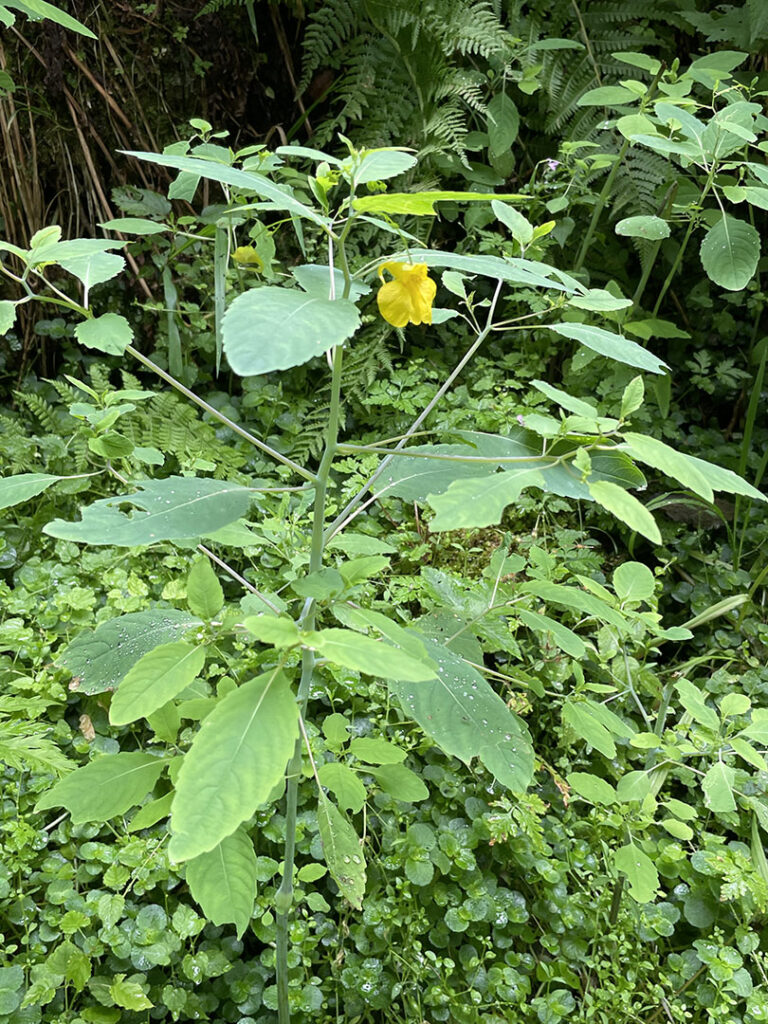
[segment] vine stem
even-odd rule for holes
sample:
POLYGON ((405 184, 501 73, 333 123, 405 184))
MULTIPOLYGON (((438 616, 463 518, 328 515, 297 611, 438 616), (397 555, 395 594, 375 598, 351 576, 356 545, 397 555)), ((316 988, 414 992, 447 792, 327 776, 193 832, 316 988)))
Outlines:
POLYGON ((465 354, 422 412, 414 421, 390 454, 385 457, 364 485, 342 510, 325 531, 324 539, 325 544, 354 517, 355 510, 358 508, 373 485, 386 470, 398 453, 419 429, 432 411, 453 384, 456 379, 492 330, 493 324, 493 317, 503 283, 498 279, 485 325, 465 354))
POLYGON ((252 445, 312 483, 316 481, 315 474, 298 463, 274 449, 230 419, 191 390, 169 373, 163 369, 131 345, 125 350, 146 367, 152 371, 195 404, 252 445))

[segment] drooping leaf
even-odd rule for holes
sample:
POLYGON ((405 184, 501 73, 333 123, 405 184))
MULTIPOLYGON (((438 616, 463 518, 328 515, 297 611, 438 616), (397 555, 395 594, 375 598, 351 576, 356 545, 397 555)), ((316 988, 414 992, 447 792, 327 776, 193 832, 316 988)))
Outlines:
POLYGON ((206 659, 203 647, 194 647, 179 640, 155 648, 147 653, 130 669, 122 680, 112 700, 110 708, 110 720, 113 725, 123 725, 151 715, 183 691, 201 672, 206 659))
POLYGON ((659 885, 659 877, 655 866, 648 856, 637 846, 631 842, 614 852, 613 859, 614 867, 626 877, 629 883, 629 895, 639 903, 648 903, 653 900, 659 885))
POLYGON ((490 686, 478 671, 449 649, 433 640, 424 637, 424 643, 430 656, 438 665, 438 676, 432 680, 416 683, 398 681, 388 683, 407 715, 411 715, 444 752, 469 764, 475 756, 501 784, 515 792, 523 792, 531 782, 533 768, 533 751, 524 725, 490 686))
POLYGON ((344 299, 329 300, 284 287, 262 286, 245 292, 235 298, 223 318, 222 331, 224 350, 232 370, 240 376, 258 375, 299 365, 337 345, 341 344, 357 330, 360 322, 358 311, 353 303, 344 299))
POLYGON ((190 749, 184 757, 176 785, 176 795, 172 809, 169 854, 174 861, 189 860, 210 850, 251 816, 268 798, 283 776, 298 734, 298 709, 287 679, 281 672, 273 671, 247 682, 225 696, 204 720, 190 749))
POLYGON ((411 193, 383 193, 355 198, 352 203, 353 208, 361 212, 377 212, 391 215, 436 216, 435 204, 439 202, 490 202, 494 200, 513 200, 530 202, 530 196, 519 194, 511 194, 446 191, 423 191, 411 193))
POLYGON ((50 263, 57 264, 79 279, 87 290, 114 277, 124 269, 125 261, 123 257, 108 251, 125 244, 117 240, 85 239, 80 238, 61 242, 57 241, 34 247, 30 252, 30 260, 36 265, 50 263))
POLYGON ((628 452, 635 459, 658 470, 692 490, 707 501, 713 501, 713 489, 706 475, 696 464, 691 457, 655 438, 627 431, 623 436, 621 449, 628 452))
POLYGON ((167 762, 150 754, 121 752, 116 754, 104 755, 71 773, 59 781, 38 800, 34 808, 37 812, 55 807, 64 807, 69 811, 74 825, 90 821, 106 821, 125 812, 140 802, 155 784, 167 762))
POLYGON ((253 911, 257 880, 257 862, 252 842, 243 828, 239 828, 225 837, 212 849, 188 861, 185 871, 187 883, 194 899, 199 904, 207 918, 215 925, 235 924, 238 938, 243 935, 249 924, 253 911))
POLYGON ((44 18, 86 37, 92 39, 98 38, 91 30, 66 12, 44 0, 24 0, 20 2, 16 0, 3 0, 3 6, 14 8, 26 14, 31 14, 39 18, 44 18))
POLYGON ((131 667, 150 651, 159 646, 177 640, 188 629, 201 625, 200 620, 184 612, 169 608, 157 608, 124 615, 107 621, 94 630, 81 633, 57 656, 57 663, 67 668, 75 676, 76 684, 69 687, 89 696, 116 688, 131 667))
POLYGON ((600 598, 579 588, 556 583, 545 580, 532 580, 521 585, 521 593, 530 593, 549 603, 553 603, 567 608, 574 612, 586 614, 615 626, 622 631, 628 628, 627 620, 624 615, 600 598))
POLYGON ((628 491, 621 487, 608 481, 595 481, 587 485, 594 500, 632 530, 642 535, 655 544, 661 544, 662 540, 660 532, 653 516, 643 504, 628 491))
POLYGON ((516 614, 522 623, 537 634, 551 637, 557 647, 574 658, 583 658, 586 652, 585 644, 579 636, 566 626, 550 617, 535 611, 523 609, 517 609, 516 614))
POLYGON ((551 330, 562 336, 578 342, 591 350, 622 363, 658 374, 663 373, 666 368, 666 364, 640 345, 623 336, 593 325, 563 322, 545 325, 546 329, 551 330))
POLYGON ((357 909, 361 909, 366 883, 366 867, 361 845, 354 829, 348 820, 325 795, 321 792, 318 805, 318 821, 324 857, 330 873, 336 882, 343 896, 357 909))
POLYGON ((760 236, 755 227, 748 223, 724 214, 720 220, 709 229, 701 243, 700 254, 702 265, 709 278, 716 284, 725 289, 736 291, 744 289, 754 275, 760 255, 760 236))
POLYGON ((110 545, 130 547, 156 543, 165 540, 194 538, 213 532, 245 515, 252 501, 253 491, 240 485, 206 478, 182 477, 169 477, 162 480, 141 481, 138 492, 99 500, 81 509, 81 521, 72 523, 57 518, 44 527, 44 533, 57 538, 95 545, 110 545), (135 506, 128 514, 121 510, 124 505, 135 506))
POLYGON ((613 759, 616 755, 616 748, 613 738, 605 725, 598 720, 592 708, 584 701, 569 701, 563 705, 562 714, 563 721, 572 728, 578 736, 605 756, 613 759))

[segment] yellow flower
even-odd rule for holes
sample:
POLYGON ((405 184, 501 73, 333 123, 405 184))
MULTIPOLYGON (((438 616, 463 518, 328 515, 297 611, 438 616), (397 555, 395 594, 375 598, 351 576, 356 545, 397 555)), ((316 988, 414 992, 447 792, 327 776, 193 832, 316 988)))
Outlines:
POLYGON ((253 246, 238 246, 232 254, 232 259, 240 265, 248 267, 260 273, 263 269, 263 262, 253 246))
POLYGON ((398 262, 386 262, 378 270, 379 278, 384 282, 383 273, 385 269, 394 279, 382 284, 377 295, 378 307, 383 318, 389 323, 398 328, 404 327, 409 322, 415 324, 432 323, 432 306, 437 288, 435 281, 427 276, 428 268, 426 264, 409 264, 398 262))

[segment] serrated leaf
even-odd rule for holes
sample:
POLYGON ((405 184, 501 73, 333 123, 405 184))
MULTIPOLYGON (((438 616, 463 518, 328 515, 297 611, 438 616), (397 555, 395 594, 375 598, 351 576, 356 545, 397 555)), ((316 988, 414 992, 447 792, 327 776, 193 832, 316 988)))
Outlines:
POLYGON ((70 522, 57 519, 44 526, 43 532, 57 538, 94 545, 110 545, 131 547, 156 543, 160 541, 192 538, 213 532, 245 515, 252 501, 253 491, 240 485, 206 478, 184 477, 169 477, 162 480, 141 481, 138 492, 102 499, 81 509, 81 522, 70 522), (135 506, 128 514, 121 510, 124 505, 135 506))
POLYGON ((104 623, 95 630, 81 633, 57 658, 56 663, 67 668, 76 679, 76 684, 69 687, 89 696, 116 688, 130 668, 147 653, 160 645, 177 640, 186 630, 202 624, 198 618, 171 608, 157 608, 120 616, 104 623))
POLYGON ((116 974, 112 983, 109 987, 109 995, 115 1004, 130 1011, 138 1011, 151 1009, 154 1005, 144 993, 138 982, 125 980, 125 974, 116 974))
POLYGON ((340 808, 357 813, 363 808, 366 800, 366 790, 357 773, 345 765, 335 762, 326 762, 318 767, 318 777, 320 784, 331 791, 335 797, 340 808))
POLYGON ((533 753, 526 727, 494 691, 478 671, 449 649, 433 640, 424 638, 423 642, 430 656, 438 665, 437 677, 429 681, 413 684, 405 681, 390 682, 389 686, 407 715, 411 715, 444 752, 469 764, 476 757, 500 783, 512 791, 523 792, 531 782, 533 769, 533 753))
POLYGON ((123 725, 151 715, 183 691, 201 672, 205 662, 205 653, 203 647, 194 647, 181 641, 177 641, 154 648, 133 665, 122 680, 112 700, 109 714, 112 725, 123 725))
POLYGON ((760 255, 760 237, 758 231, 750 224, 732 217, 726 214, 714 225, 709 229, 701 243, 700 254, 702 265, 709 279, 724 289, 736 291, 744 289, 754 275, 760 255))
POLYGON ((40 798, 35 806, 36 812, 56 807, 64 807, 69 811, 74 825, 92 821, 106 821, 125 812, 140 802, 154 786, 167 762, 150 754, 138 753, 118 753, 102 756, 71 773, 57 783, 40 798))
POLYGON ((234 299, 223 318, 222 327, 223 347, 232 370, 240 376, 258 375, 299 365, 343 342, 354 334, 360 323, 359 313, 353 303, 345 299, 329 300, 310 295, 302 291, 282 287, 264 286, 246 291, 234 299))
POLYGON ((358 837, 349 821, 327 797, 321 793, 318 805, 317 815, 324 857, 330 873, 336 882, 343 896, 357 909, 361 908, 365 889, 366 879, 365 862, 358 837))
POLYGON ((224 596, 222 588, 208 558, 204 557, 195 561, 187 577, 187 601, 191 611, 205 620, 210 621, 220 612, 224 602, 224 596))
POLYGON ((735 781, 735 770, 719 760, 710 767, 704 776, 701 784, 704 794, 705 805, 714 812, 725 813, 737 810, 733 792, 735 781))
POLYGON ((273 671, 247 682, 225 696, 207 716, 183 761, 176 784, 176 795, 172 809, 169 854, 174 861, 189 860, 212 849, 267 801, 276 785, 282 780, 298 734, 298 709, 287 679, 279 672, 273 671))
POLYGON ((648 856, 632 842, 614 851, 613 860, 614 867, 628 878, 629 886, 629 895, 640 904, 651 902, 654 898, 659 885, 659 877, 655 866, 648 856))
POLYGON ((238 938, 243 935, 249 924, 253 911, 257 882, 257 862, 252 843, 244 829, 238 828, 235 832, 223 838, 213 849, 198 856, 188 862, 185 869, 186 879, 192 895, 210 921, 215 925, 235 924, 238 938))

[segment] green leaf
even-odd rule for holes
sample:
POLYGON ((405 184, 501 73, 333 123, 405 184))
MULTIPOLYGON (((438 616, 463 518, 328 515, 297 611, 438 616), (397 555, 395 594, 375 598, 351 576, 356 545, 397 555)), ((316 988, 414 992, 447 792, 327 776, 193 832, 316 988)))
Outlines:
POLYGON ((252 843, 244 829, 240 828, 225 837, 212 849, 188 861, 185 871, 187 883, 193 897, 213 924, 219 926, 231 923, 235 925, 238 938, 246 931, 253 912, 257 880, 257 862, 252 843))
POLYGON ((629 453, 631 457, 664 473, 706 500, 712 502, 714 497, 711 482, 690 456, 677 450, 655 438, 627 431, 623 436, 623 441, 619 448, 629 453))
POLYGON ((603 779, 590 773, 574 772, 565 777, 568 784, 577 794, 598 805, 609 805, 615 803, 617 799, 617 793, 613 786, 603 779))
POLYGON ((718 731, 721 720, 713 709, 706 705, 703 693, 694 685, 684 678, 675 682, 674 686, 678 693, 682 705, 696 722, 713 731, 718 731))
POLYGON ((542 380, 534 379, 530 382, 535 388, 555 403, 559 405, 564 409, 582 417, 595 418, 598 414, 595 406, 580 399, 574 397, 542 380))
POLYGON ((70 15, 44 0, 26 0, 22 3, 15 0, 3 0, 2 6, 14 8, 28 14, 47 19, 72 31, 91 39, 98 39, 92 31, 70 15))
POLYGON ((366 789, 355 771, 345 765, 335 762, 328 762, 319 766, 318 777, 320 784, 331 791, 335 796, 340 808, 357 813, 363 808, 366 800, 366 789))
POLYGON ((516 616, 523 624, 536 633, 552 639, 555 645, 572 657, 579 659, 584 657, 586 648, 581 638, 569 628, 546 615, 531 610, 517 609, 516 616))
POLYGON ((277 670, 248 681, 225 696, 205 719, 182 763, 176 785, 176 796, 172 808, 169 856, 175 861, 189 860, 212 849, 266 802, 277 784, 282 780, 298 734, 298 709, 287 679, 277 670))
POLYGON ((491 206, 495 216, 500 221, 508 228, 513 238, 523 246, 527 246, 533 240, 533 226, 519 211, 497 200, 492 200, 491 206))
POLYGON ((8 477, 0 478, 0 510, 25 502, 41 493, 55 483, 68 478, 49 474, 35 473, 26 473, 8 477))
POLYGON ((94 348, 109 355, 121 355, 133 341, 133 331, 125 316, 121 316, 117 313, 105 313, 82 322, 75 328, 75 336, 79 342, 87 348, 94 348))
POLYGON ((313 221, 324 228, 329 223, 326 219, 294 198, 290 192, 259 173, 239 169, 196 157, 161 154, 147 152, 123 151, 123 155, 129 156, 205 178, 229 185, 245 193, 253 193, 271 201, 275 210, 284 210, 296 215, 313 221))
POLYGON ((341 166, 345 168, 351 164, 353 169, 352 176, 355 185, 366 184, 370 182, 389 179, 404 173, 416 166, 418 157, 409 152, 395 148, 381 148, 363 151, 358 157, 345 161, 341 166))
POLYGON ((728 290, 738 291, 744 289, 754 275, 760 255, 760 237, 758 231, 750 224, 724 214, 721 219, 707 232, 701 244, 700 253, 702 265, 709 278, 716 284, 728 290))
POLYGON ((210 621, 220 612, 224 602, 224 594, 218 579, 207 557, 201 557, 195 561, 187 577, 187 602, 191 611, 206 621, 210 621))
POLYGON ((355 198, 352 202, 353 208, 361 212, 385 213, 391 215, 436 216, 435 204, 439 202, 489 202, 504 199, 530 201, 530 197, 522 194, 510 194, 446 191, 423 191, 412 193, 384 193, 355 198))
POLYGON ((324 601, 339 596, 345 588, 345 580, 337 569, 330 567, 326 567, 293 581, 290 585, 292 590, 298 595, 305 598, 312 598, 318 601, 324 601))
POLYGON ((142 805, 132 817, 127 827, 127 832, 132 833, 147 828, 168 817, 170 813, 174 792, 169 792, 163 796, 142 805))
POLYGON ((604 289, 593 288, 580 295, 573 296, 569 301, 569 305, 589 311, 602 312, 610 312, 630 308, 633 304, 631 299, 619 297, 604 289))
POLYGON ((417 774, 403 764, 387 764, 380 767, 366 769, 367 773, 373 776, 379 786, 384 792, 402 802, 407 803, 417 802, 428 798, 429 794, 428 788, 417 774))
POLYGON ((720 703, 719 710, 721 718, 725 719, 729 717, 744 715, 750 710, 752 703, 750 699, 746 694, 734 692, 730 692, 725 695, 720 703))
POLYGON ((617 800, 621 802, 642 802, 650 791, 651 785, 647 772, 638 770, 626 773, 619 780, 616 788, 617 800))
POLYGON ((598 353, 622 363, 658 374, 665 372, 666 364, 636 343, 622 336, 593 325, 570 323, 556 323, 542 326, 566 338, 573 340, 598 353))
POLYGON ((144 993, 138 982, 130 981, 125 981, 125 974, 115 974, 113 983, 109 986, 109 995, 115 1004, 127 1010, 136 1011, 151 1009, 153 1004, 144 993))
POLYGON ((567 700, 562 709, 562 719, 578 736, 605 756, 613 759, 616 755, 616 748, 613 738, 610 733, 594 714, 594 710, 585 702, 567 700))
POLYGON ((16 303, 8 300, 2 300, 0 303, 0 336, 5 335, 13 326, 16 316, 16 303))
POLYGON ((620 414, 621 420, 625 419, 642 406, 644 399, 644 382, 642 377, 636 376, 625 388, 622 397, 622 401, 620 414))
POLYGON ((613 859, 614 867, 628 878, 630 896, 639 903, 648 903, 653 900, 659 885, 659 877, 655 866, 648 856, 638 847, 631 842, 614 852, 613 859))
POLYGON ((506 507, 517 499, 524 489, 533 486, 545 489, 544 474, 538 469, 532 468, 508 469, 489 477, 456 480, 443 494, 429 495, 429 503, 435 511, 435 516, 430 524, 430 529, 435 532, 472 528, 481 528, 499 523, 506 507))
POLYGON ((254 637, 264 643, 271 644, 277 647, 289 647, 294 646, 301 642, 301 636, 295 622, 286 616, 277 616, 264 613, 257 616, 249 616, 244 620, 243 625, 254 637))
POLYGON ((574 612, 586 614, 615 626, 624 632, 628 627, 628 620, 623 614, 598 597, 579 588, 558 584, 545 580, 532 580, 521 585, 520 592, 533 594, 546 602, 563 606, 574 612))
POLYGON ((645 565, 639 562, 629 561, 618 566, 613 575, 613 587, 621 602, 647 602, 653 597, 655 590, 655 578, 651 570, 645 565))
POLYGON ((152 544, 165 540, 194 538, 213 532, 245 515, 252 501, 254 491, 240 485, 212 479, 189 477, 169 477, 162 480, 141 481, 138 492, 102 499, 81 509, 81 521, 74 523, 56 519, 45 526, 42 531, 53 537, 94 545, 111 545, 129 547, 152 544), (123 505, 137 506, 128 515, 120 509, 123 505))
POLYGON ((639 96, 631 90, 620 85, 604 86, 586 91, 577 101, 577 106, 611 106, 628 105, 638 101, 639 96))
POLYGON ((360 760, 369 764, 384 764, 399 763, 405 760, 406 751, 399 747, 379 737, 358 737, 350 741, 349 748, 350 753, 360 760))
POLYGON ((468 764, 476 757, 501 784, 514 792, 523 792, 530 783, 533 771, 533 753, 526 727, 494 691, 478 671, 449 649, 433 640, 424 638, 425 648, 438 665, 438 676, 432 680, 413 684, 406 681, 391 682, 389 686, 407 715, 412 716, 426 733, 448 754, 456 757, 468 764))
MULTIPOLYGON (((518 258, 503 258, 480 255, 466 255, 427 249, 413 248, 405 252, 392 256, 394 260, 401 259, 406 262, 423 262, 432 267, 438 268, 443 267, 471 274, 475 274, 535 288, 553 289, 564 292, 580 291, 581 287, 576 281, 555 268, 542 263, 518 258)), ((494 195, 494 199, 515 198, 524 198, 512 196, 494 195)))
POLYGON ((140 802, 155 784, 167 762, 150 754, 138 753, 118 753, 100 756, 95 760, 71 773, 57 783, 40 798, 35 806, 35 812, 62 806, 69 811, 74 825, 92 821, 105 821, 122 814, 140 802))
POLYGON ((357 909, 361 909, 366 883, 366 868, 361 845, 353 827, 347 819, 329 799, 321 792, 317 811, 319 828, 324 857, 330 873, 336 882, 343 896, 357 909))
POLYGON ((126 674, 112 700, 109 714, 112 725, 123 725, 151 715, 183 691, 201 672, 205 662, 205 653, 202 647, 193 647, 179 640, 155 648, 144 655, 126 674))
POLYGON ((95 239, 77 239, 63 242, 54 242, 35 247, 30 251, 29 260, 34 265, 50 263, 57 264, 80 280, 87 290, 114 277, 124 269, 125 263, 123 257, 108 251, 125 244, 121 242, 95 239))
POLYGON ((768 746, 768 709, 764 708, 754 708, 752 714, 750 724, 744 729, 740 735, 746 736, 763 745, 768 746))
POLYGON ((168 229, 166 225, 145 218, 133 217, 122 217, 99 223, 99 226, 104 229, 117 231, 128 234, 145 235, 150 235, 164 232, 168 229))
POLYGON ((730 740, 733 749, 739 757, 758 770, 764 772, 768 771, 768 764, 764 756, 757 751, 753 746, 743 739, 737 737, 730 740))
POLYGON ((716 761, 705 774, 701 784, 704 794, 705 805, 713 812, 725 813, 737 810, 733 792, 735 781, 735 770, 721 761, 716 761))
POLYGON ((646 216, 635 216, 623 219, 616 224, 615 231, 617 235, 622 236, 652 240, 659 240, 669 237, 671 229, 668 222, 657 216, 644 215, 646 216))
POLYGON ((114 618, 102 624, 94 631, 84 631, 58 655, 56 663, 68 669, 75 678, 69 687, 89 696, 116 688, 131 667, 148 652, 161 645, 177 640, 184 632, 201 624, 200 620, 186 613, 170 608, 155 608, 114 618))
POLYGON ((488 477, 496 468, 493 462, 485 463, 460 460, 479 455, 475 448, 465 444, 414 445, 406 450, 412 454, 395 458, 391 467, 378 486, 377 496, 397 497, 409 502, 423 502, 428 494, 443 493, 455 479, 488 477))
POLYGON ((222 329, 224 350, 232 370, 240 376, 258 375, 299 365, 337 345, 341 344, 356 331, 361 321, 354 303, 344 299, 329 300, 310 295, 302 291, 282 287, 262 286, 245 292, 235 298, 223 318, 222 329))
POLYGON ((493 96, 487 104, 487 128, 491 160, 505 154, 510 150, 518 135, 520 123, 520 117, 516 104, 504 91, 493 96))
POLYGON ((337 665, 384 679, 401 679, 411 682, 420 682, 434 679, 436 665, 430 660, 420 660, 389 644, 346 629, 331 628, 325 630, 302 633, 302 643, 337 665))
POLYGON ((662 544, 662 539, 658 527, 651 513, 631 494, 623 488, 611 482, 599 480, 588 484, 590 492, 594 500, 632 530, 642 535, 655 544, 662 544))

